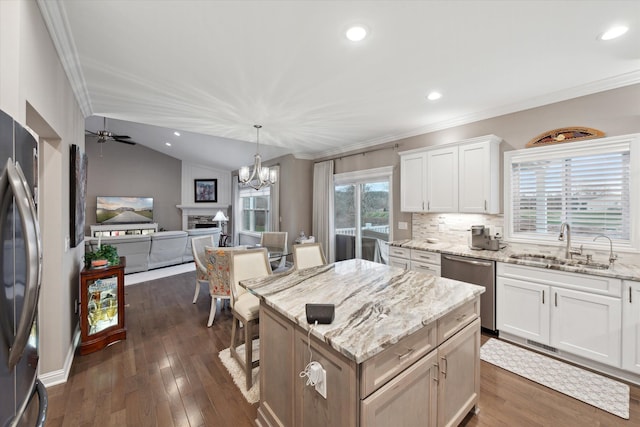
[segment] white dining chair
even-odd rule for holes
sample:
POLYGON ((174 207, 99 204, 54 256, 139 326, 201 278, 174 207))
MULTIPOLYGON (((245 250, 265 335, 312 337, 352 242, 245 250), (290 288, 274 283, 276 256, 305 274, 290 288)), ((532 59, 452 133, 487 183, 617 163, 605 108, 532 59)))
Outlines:
POLYGON ((263 232, 261 236, 260 246, 267 248, 268 252, 272 254, 269 259, 273 270, 280 269, 284 269, 286 262, 286 257, 288 245, 288 232, 263 232))
POLYGON ((271 268, 268 257, 268 252, 266 248, 259 248, 240 251, 234 251, 231 257, 230 275, 231 283, 233 324, 232 322, 230 354, 240 364, 245 373, 247 391, 252 387, 252 369, 259 365, 259 359, 254 361, 252 357, 253 339, 259 336, 258 324, 259 318, 259 299, 238 284, 239 282, 246 279, 262 277, 272 274, 271 268), (244 359, 238 352, 238 348, 244 341, 244 359), (240 324, 244 325, 244 339, 241 339, 239 332, 240 324))
POLYGON ((293 246, 294 269, 298 270, 326 264, 327 262, 320 243, 307 243, 303 244, 297 244, 293 246))

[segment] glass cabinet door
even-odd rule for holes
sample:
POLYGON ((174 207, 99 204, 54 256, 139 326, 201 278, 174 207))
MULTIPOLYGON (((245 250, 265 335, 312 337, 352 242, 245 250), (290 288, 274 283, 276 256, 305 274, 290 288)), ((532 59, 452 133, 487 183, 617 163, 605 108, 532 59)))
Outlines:
POLYGON ((89 281, 87 288, 87 319, 89 327, 88 335, 97 334, 108 328, 118 325, 118 276, 114 274, 113 276, 89 281))

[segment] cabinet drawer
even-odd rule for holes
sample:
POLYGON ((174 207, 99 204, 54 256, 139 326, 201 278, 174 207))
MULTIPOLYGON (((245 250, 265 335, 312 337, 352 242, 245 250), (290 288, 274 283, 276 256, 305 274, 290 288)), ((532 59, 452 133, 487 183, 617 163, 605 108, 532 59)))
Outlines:
POLYGON ((396 257, 409 259, 411 250, 409 248, 405 248, 394 246, 389 246, 389 256, 393 256, 396 257))
POLYGON ((410 260, 396 257, 389 256, 389 265, 392 266, 402 268, 406 270, 410 270, 410 260))
POLYGON ((479 297, 472 301, 456 309, 444 317, 438 320, 437 325, 437 345, 439 345, 474 320, 479 317, 480 309, 480 300, 479 297))
POLYGON ((413 260, 411 262, 411 270, 423 272, 434 275, 440 278, 441 274, 441 266, 432 264, 413 260))
POLYGON ((386 349, 362 363, 361 372, 361 382, 360 386, 361 398, 364 398, 372 393, 429 352, 436 347, 436 321, 409 335, 394 345, 386 349))
POLYGON ((413 260, 420 261, 440 265, 440 253, 419 250, 411 249, 411 259, 413 260))

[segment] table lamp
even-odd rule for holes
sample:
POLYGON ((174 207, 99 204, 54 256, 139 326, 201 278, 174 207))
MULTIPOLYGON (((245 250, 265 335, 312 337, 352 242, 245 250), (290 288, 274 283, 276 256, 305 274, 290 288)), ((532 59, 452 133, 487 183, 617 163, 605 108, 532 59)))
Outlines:
POLYGON ((224 234, 223 224, 221 223, 228 221, 228 219, 221 210, 219 210, 214 217, 213 220, 218 222, 218 225, 221 230, 222 234, 224 234))

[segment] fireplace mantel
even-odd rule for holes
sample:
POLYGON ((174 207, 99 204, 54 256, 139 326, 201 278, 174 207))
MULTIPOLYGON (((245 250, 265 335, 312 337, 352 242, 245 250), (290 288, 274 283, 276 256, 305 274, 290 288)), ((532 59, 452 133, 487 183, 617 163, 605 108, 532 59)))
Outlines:
POLYGON ((218 204, 212 203, 204 203, 202 204, 176 205, 176 207, 182 210, 182 230, 188 230, 189 216, 209 216, 213 217, 217 212, 218 210, 222 210, 224 214, 228 217, 229 205, 218 204))

